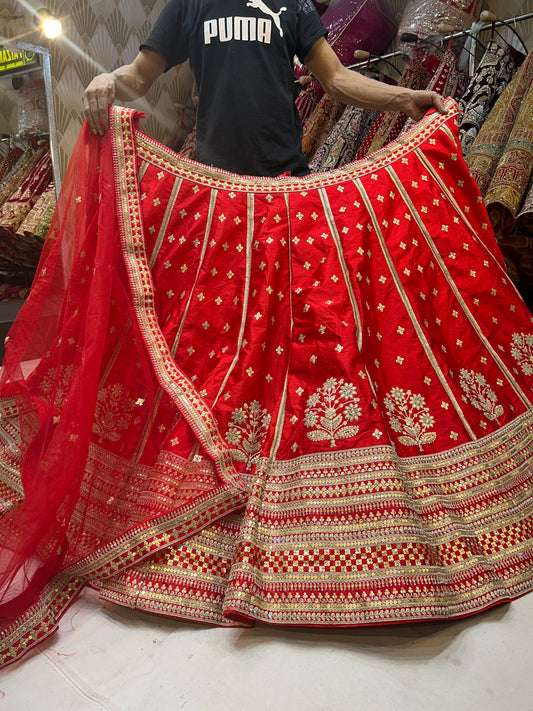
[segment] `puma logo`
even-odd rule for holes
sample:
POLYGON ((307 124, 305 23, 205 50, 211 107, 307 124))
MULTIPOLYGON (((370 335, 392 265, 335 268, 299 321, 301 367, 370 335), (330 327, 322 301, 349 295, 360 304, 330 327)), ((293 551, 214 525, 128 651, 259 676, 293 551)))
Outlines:
POLYGON ((246 4, 246 6, 259 10, 273 19, 274 23, 279 31, 280 37, 283 37, 283 31, 281 25, 280 17, 282 13, 288 9, 285 7, 283 7, 277 12, 272 10, 261 0, 249 0, 246 4))
POLYGON ((278 12, 272 10, 261 0, 248 0, 245 6, 259 10, 268 17, 244 16, 230 16, 211 19, 204 22, 204 44, 208 45, 218 42, 224 43, 234 41, 258 42, 271 45, 272 24, 277 27, 280 37, 284 37, 280 17, 287 8, 282 6, 278 12))

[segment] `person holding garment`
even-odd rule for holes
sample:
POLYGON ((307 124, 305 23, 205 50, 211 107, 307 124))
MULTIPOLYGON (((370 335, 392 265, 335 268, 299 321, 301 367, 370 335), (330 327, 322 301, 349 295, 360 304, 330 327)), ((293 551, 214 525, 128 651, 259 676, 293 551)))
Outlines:
POLYGON ((116 100, 129 101, 143 96, 162 73, 189 59, 199 91, 197 127, 197 158, 199 162, 239 174, 272 177, 289 173, 294 176, 307 175, 309 170, 301 148, 302 126, 294 101, 294 56, 298 57, 319 81, 326 92, 339 101, 364 108, 403 112, 417 121, 432 107, 446 114, 443 100, 436 92, 420 91, 385 84, 345 68, 326 40, 327 31, 310 0, 209 0, 201 2, 188 0, 170 0, 164 7, 147 39, 142 43, 138 54, 132 63, 95 77, 85 90, 83 97, 84 111, 92 131, 102 136, 107 124, 108 106, 116 100))

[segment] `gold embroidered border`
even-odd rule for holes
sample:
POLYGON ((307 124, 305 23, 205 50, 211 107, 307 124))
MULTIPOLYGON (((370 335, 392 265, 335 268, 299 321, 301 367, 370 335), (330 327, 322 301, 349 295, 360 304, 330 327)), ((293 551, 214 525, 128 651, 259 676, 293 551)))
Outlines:
POLYGON ((136 130, 137 151, 140 157, 156 166, 196 183, 206 185, 220 190, 264 193, 299 192, 310 189, 330 186, 368 174, 402 159, 407 154, 424 142, 449 122, 455 122, 459 113, 457 105, 452 99, 446 99, 445 103, 449 113, 445 115, 433 113, 425 116, 391 144, 360 160, 332 171, 297 178, 291 177, 282 177, 268 178, 238 175, 204 165, 180 156, 150 137, 136 130))
POLYGON ((223 605, 228 575, 235 552, 235 548, 242 517, 231 515, 205 529, 178 546, 174 546, 153 556, 130 571, 103 582, 99 592, 101 598, 113 602, 149 612, 221 626, 249 626, 229 620, 223 613, 223 605))
POLYGON ((213 600, 206 594, 200 595, 199 591, 191 594, 189 598, 182 590, 179 595, 169 594, 160 590, 155 591, 144 589, 141 594, 135 585, 130 587, 126 582, 115 583, 111 580, 111 584, 100 592, 100 599, 134 609, 154 614, 188 621, 225 627, 237 627, 246 628, 251 627, 253 623, 237 622, 225 616, 222 609, 219 610, 219 603, 217 599, 213 600))
MULTIPOLYGON (((375 464, 388 459, 402 469, 413 473, 437 470, 441 476, 449 469, 451 477, 455 476, 453 468, 462 466, 463 461, 473 458, 477 458, 492 452, 496 454, 499 449, 507 448, 506 443, 524 438, 524 442, 514 445, 513 451, 530 444, 533 437, 533 410, 530 409, 505 425, 503 431, 499 429, 473 441, 436 453, 399 457, 393 446, 387 445, 312 453, 290 459, 275 461, 276 475, 289 476, 299 475, 302 470, 319 472, 344 467, 367 465, 371 473, 375 464)), ((268 459, 264 458, 257 462, 256 469, 257 474, 272 476, 272 472, 268 465, 268 459)))
POLYGON ((143 232, 143 223, 138 184, 133 122, 134 112, 120 107, 110 107, 110 128, 113 139, 113 153, 116 176, 117 208, 123 255, 132 290, 132 300, 141 332, 155 372, 162 387, 170 396, 212 459, 222 480, 235 486, 245 488, 234 467, 229 450, 218 430, 215 418, 190 381, 176 364, 159 326, 154 303, 154 287, 146 255, 143 232))
POLYGON ((411 500, 402 485, 377 466, 383 459, 392 471, 400 464, 392 448, 380 447, 365 451, 375 456, 370 460, 352 453, 360 468, 344 475, 347 452, 332 467, 329 455, 300 458, 277 464, 269 474, 265 490, 252 493, 247 506, 247 516, 253 524, 253 539, 243 536, 244 554, 233 563, 226 601, 226 614, 281 624, 346 625, 455 617, 474 613, 489 606, 524 594, 533 588, 533 542, 530 531, 533 502, 531 483, 533 468, 533 412, 527 412, 501 431, 445 453, 402 460, 407 482, 412 474, 414 490, 420 490, 411 500), (342 488, 358 484, 369 485, 368 492, 353 499, 342 488), (431 482, 445 486, 441 493, 431 492, 431 482))
POLYGON ((310 592, 303 588, 293 587, 294 603, 278 603, 277 591, 267 592, 262 600, 247 590, 235 590, 226 599, 225 614, 240 619, 250 619, 278 625, 319 626, 351 626, 384 624, 459 618, 480 612, 491 606, 512 600, 531 591, 532 585, 531 574, 525 575, 517 571, 506 583, 506 587, 483 585, 475 591, 447 594, 437 597, 431 587, 422 581, 414 580, 409 587, 396 586, 392 595, 388 589, 372 590, 369 585, 359 591, 343 590, 339 583, 337 596, 328 595, 326 591, 310 592))
POLYGON ((24 498, 24 492, 21 479, 20 468, 20 442, 19 411, 14 397, 0 399, 0 440, 3 444, 5 450, 0 460, 0 516, 4 514, 24 498))
POLYGON ((246 500, 245 493, 225 485, 213 494, 207 494, 174 512, 133 528, 107 545, 66 569, 50 582, 36 602, 14 622, 0 632, 0 666, 10 663, 51 634, 57 627, 57 623, 66 608, 70 605, 84 585, 92 578, 105 579, 133 566, 159 550, 184 540, 214 521, 242 508, 246 500))
MULTIPOLYGON (((451 560, 449 569, 439 568, 432 570, 418 563, 420 554, 412 542, 405 540, 396 548, 411 561, 411 569, 399 563, 398 570, 371 569, 360 555, 359 570, 346 580, 346 564, 341 560, 326 561, 321 571, 319 556, 306 573, 301 551, 319 542, 325 553, 332 550, 332 542, 343 543, 343 532, 337 523, 333 538, 321 522, 307 522, 303 528, 291 522, 290 527, 276 532, 276 536, 293 546, 283 567, 293 571, 280 576, 263 569, 250 579, 250 568, 239 562, 233 566, 231 586, 225 602, 225 614, 240 620, 249 617, 275 623, 325 625, 411 621, 469 614, 525 593, 533 586, 529 549, 532 543, 522 526, 513 526, 513 519, 525 522, 527 501, 524 495, 524 510, 504 508, 505 520, 492 520, 477 534, 479 542, 490 550, 492 565, 499 567, 500 579, 483 582, 486 571, 464 557, 455 542, 442 550, 451 560), (494 548, 494 535, 502 539, 494 548), (256 588, 256 580, 262 580, 262 589, 256 588), (447 572, 448 583, 442 583, 447 572)), ((179 536, 187 537, 211 524, 216 516, 222 517, 245 504, 245 494, 226 488, 214 499, 208 495, 202 498, 202 513, 198 512, 198 501, 180 513, 185 517, 179 530, 168 515, 147 528, 139 527, 67 571, 50 584, 38 603, 27 612, 17 626, 3 632, 2 660, 8 664, 54 631, 62 611, 72 602, 87 578, 113 576, 177 541, 179 536)), ((410 458, 417 470, 427 468, 434 473, 442 465, 447 483, 454 481, 450 463, 460 469, 460 462, 470 462, 473 452, 481 453, 480 440, 444 454, 410 458)), ((147 601, 147 610, 205 621, 213 617, 209 602, 204 600, 196 613, 179 605, 173 608, 170 601, 147 601)), ((531 428, 533 413, 527 413, 506 427, 505 443, 515 440, 515 449, 504 455, 510 460, 532 440, 531 431, 525 434, 526 424, 531 428)), ((333 487, 340 462, 332 466, 330 452, 313 457, 276 463, 277 476, 289 475, 311 459, 314 470, 321 460, 323 468, 329 470, 333 487)), ((484 448, 493 449, 493 460, 503 463, 504 441, 498 432, 484 438, 484 448)), ((254 528, 258 540, 271 538, 264 550, 271 556, 276 554, 276 546, 272 545, 272 531, 259 526, 254 528)), ((381 535, 374 538, 365 536, 358 544, 361 549, 386 546, 381 535)), ((368 477, 372 477, 373 461, 354 451, 351 459, 366 462, 368 477)), ((377 447, 366 452, 381 461, 384 452, 392 453, 391 448, 377 447)), ((296 515, 306 515, 301 503, 294 506, 296 515)), ((503 475, 498 482, 498 487, 508 488, 503 475)), ((249 504, 249 513, 258 509, 253 499, 249 504)), ((115 600, 127 603, 127 591, 115 600)), ((261 512, 267 513, 262 499, 258 503, 261 512)), ((313 481, 318 472, 311 470, 308 478, 313 481)), ((523 475, 530 476, 530 460, 523 475)), ((349 527, 353 534, 353 519, 349 527)))

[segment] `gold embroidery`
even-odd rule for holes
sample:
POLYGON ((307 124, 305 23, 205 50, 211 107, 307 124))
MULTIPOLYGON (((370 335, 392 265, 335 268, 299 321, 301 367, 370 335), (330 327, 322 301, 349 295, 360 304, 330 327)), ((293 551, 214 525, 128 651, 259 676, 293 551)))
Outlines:
POLYGON ((252 494, 245 519, 251 523, 240 540, 225 597, 225 609, 236 615, 275 623, 310 624, 355 624, 459 616, 495 601, 531 588, 531 537, 527 534, 531 457, 533 453, 533 413, 529 412, 508 424, 505 437, 514 442, 502 460, 501 431, 444 452, 400 457, 393 446, 325 452, 274 463, 252 494), (486 557, 499 561, 497 579, 486 557), (515 492, 525 492, 518 502, 515 492))
POLYGON ((498 399, 495 393, 490 387, 483 375, 472 370, 461 369, 460 374, 460 384, 470 402, 478 409, 484 412, 485 416, 490 420, 497 420, 504 412, 503 406, 498 404, 498 399))
MULTIPOLYGON (((214 402, 213 406, 217 403, 223 392, 227 384, 231 374, 234 370, 239 360, 244 345, 244 335, 250 299, 250 289, 252 269, 251 262, 251 254, 254 232, 254 196, 250 193, 247 197, 247 220, 246 253, 246 272, 244 282, 244 289, 242 305, 241 320, 235 355, 232 362, 227 371, 214 402)), ((229 276, 231 272, 228 272, 228 278, 229 276)))
POLYGON ((513 357, 519 364, 525 375, 533 375, 533 334, 515 333, 512 338, 512 344, 511 353, 513 357))
POLYGON ((20 451, 21 441, 18 409, 14 398, 10 397, 0 400, 0 451, 1 455, 0 460, 0 517, 12 508, 24 498, 24 492, 22 484, 20 468, 20 451))
POLYGON ((452 99, 446 99, 445 103, 449 110, 447 115, 436 116, 429 113, 393 143, 373 153, 371 157, 365 157, 346 166, 322 173, 317 173, 304 177, 277 177, 273 178, 261 177, 239 176, 214 167, 202 165, 175 154, 171 149, 164 146, 154 139, 137 130, 135 139, 138 158, 171 173, 193 181, 199 185, 206 185, 233 191, 266 193, 268 200, 271 193, 288 192, 302 193, 302 185, 309 189, 331 186, 337 186, 340 181, 352 179, 356 175, 360 177, 373 174, 376 170, 403 158, 424 142, 432 135, 444 128, 447 121, 455 119, 459 112, 457 105, 452 99))
MULTIPOLYGON (((197 268, 197 271, 194 283, 196 285, 200 276, 202 267, 204 262, 210 237, 214 213, 218 194, 216 190, 211 190, 208 214, 201 254, 197 268)), ((172 356, 175 357, 190 307, 192 301, 194 290, 194 286, 190 291, 189 297, 183 313, 178 331, 171 350, 172 356)))
POLYGON ((181 544, 171 546, 150 557, 134 568, 103 582, 99 592, 99 598, 130 607, 182 619, 191 619, 221 626, 252 626, 252 621, 240 622, 226 618, 223 611, 225 591, 229 572, 235 552, 242 516, 232 514, 220 521, 210 525, 181 544))
MULTIPOLYGON (((481 329, 472 312, 469 308, 461 291, 457 286, 453 277, 422 219, 415 207, 411 198, 403 186, 397 174, 391 169, 387 169, 403 198, 409 210, 419 227, 421 233, 425 238, 441 271, 455 296, 458 304, 483 345, 505 376, 508 382, 522 402, 527 407, 529 403, 527 396, 506 365, 498 354, 496 349, 481 329)), ((460 208, 456 207, 453 198, 442 182, 437 173, 431 166, 422 152, 417 151, 418 156, 427 168, 430 174, 442 188, 444 192, 459 213, 460 208)), ((494 269, 504 270, 494 258, 494 269)), ((469 424, 463 419, 463 424, 468 430, 469 424)), ((476 234, 473 228, 468 225, 472 235, 476 234)))
POLYGON ((40 387, 41 393, 49 399, 53 396, 54 405, 61 409, 67 394, 73 368, 73 365, 68 366, 61 366, 58 368, 50 368, 44 376, 40 387))
MULTIPOLYGON (((350 271, 347 265, 340 236, 337 228, 329 201, 326 192, 323 188, 319 191, 325 214, 336 247, 339 261, 341 267, 351 304, 357 331, 357 345, 360 350, 362 347, 362 321, 356 297, 354 291, 350 271)), ((332 277, 336 282, 338 277, 332 277)))
MULTIPOLYGON (((396 287, 411 321, 420 343, 423 348, 427 358, 461 421, 470 438, 475 439, 475 435, 469 424, 461 407, 447 381, 446 377, 438 360, 432 350, 425 331, 420 323, 408 296, 387 246, 385 237, 378 224, 371 201, 360 180, 354 182, 367 208, 380 245, 396 287)), ((409 200, 397 175, 391 170, 389 174, 402 195, 410 211, 406 216, 412 214, 417 220, 417 216, 413 206, 409 205, 409 200)))
MULTIPOLYGON (((162 386, 180 410, 208 453, 213 457, 219 474, 225 480, 244 487, 233 466, 229 452, 219 433, 213 416, 191 382, 178 367, 159 327, 155 310, 153 287, 144 242, 142 213, 138 188, 136 152, 136 139, 140 138, 140 134, 136 134, 133 127, 133 111, 114 106, 109 116, 113 137, 113 153, 116 164, 117 208, 121 237, 122 253, 129 273, 133 302, 138 322, 156 373, 160 376, 162 386)), ((148 139, 148 145, 160 145, 148 139)))
POLYGON ((153 269, 167 230, 169 221, 175 206, 176 202, 182 183, 182 179, 176 179, 173 186, 171 194, 166 207, 165 214, 160 227, 158 236, 150 260, 150 268, 153 269))
POLYGON ((99 437, 99 442, 106 440, 117 442, 120 438, 119 430, 124 430, 128 428, 132 419, 131 414, 134 407, 134 403, 125 397, 123 385, 119 384, 113 384, 102 389, 98 392, 95 410, 95 418, 92 428, 92 433, 99 437))
MULTIPOLYGON (((531 542, 526 529, 532 449, 532 411, 505 424, 505 439, 511 446, 502 448, 502 430, 441 453, 418 454, 416 446, 403 458, 392 445, 329 451, 328 440, 340 438, 331 421, 346 414, 347 404, 339 397, 340 407, 328 421, 324 450, 297 459, 274 461, 274 446, 268 459, 256 452, 255 461, 264 467, 265 476, 253 478, 254 494, 224 488, 213 495, 203 494, 178 512, 167 513, 149 525, 140 524, 101 548, 57 580, 23 618, 23 624, 3 639, 10 660, 22 647, 52 631, 61 612, 80 586, 77 580, 121 576, 125 570, 146 563, 144 570, 167 576, 162 563, 185 565, 191 590, 169 592, 169 578, 140 590, 133 585, 120 600, 135 605, 135 595, 147 592, 147 608, 165 614, 184 614, 203 621, 218 619, 209 611, 219 604, 216 614, 298 624, 356 624, 362 622, 398 621, 467 614, 531 589, 531 542), (203 539, 186 551, 177 549, 181 540, 211 526, 214 519, 246 505, 246 517, 240 538, 214 542, 203 539), (158 566, 151 556, 171 546, 177 551, 158 566), (488 554, 498 561, 498 575, 483 557, 488 554), (226 589, 228 567, 232 565, 231 578, 226 589)), ((146 261, 134 237, 142 238, 135 198, 130 211, 123 209, 123 250, 128 267, 132 268, 135 304, 155 371, 216 464, 220 456, 216 422, 184 375, 172 363, 152 322, 154 308, 146 261)), ((413 424, 419 426, 421 437, 437 437, 430 430, 434 422, 422 396, 399 390, 413 411, 413 424)), ((289 184, 271 182, 271 191, 290 193, 289 184)), ((225 450, 216 470, 228 475, 225 450)), ((216 188, 228 189, 226 181, 209 178, 216 188)), ((133 186, 128 167, 121 175, 133 186)), ((393 410, 403 436, 405 424, 393 410)), ((320 433, 324 423, 309 428, 320 433)))
POLYGON ((422 395, 413 393, 409 390, 404 390, 395 386, 384 399, 384 403, 389 415, 391 427, 395 432, 404 432, 398 439, 401 443, 407 446, 418 446, 421 452, 424 445, 434 442, 436 438, 436 433, 427 431, 435 424, 435 418, 431 415, 422 395))
POLYGON ((323 441, 329 439, 332 448, 336 446, 336 440, 355 436, 359 430, 358 425, 348 424, 358 420, 362 413, 359 403, 360 399, 356 397, 357 391, 356 386, 341 379, 330 378, 312 395, 308 398, 304 416, 304 423, 307 428, 315 428, 306 434, 311 441, 323 441))
POLYGON ((185 506, 178 511, 156 519, 150 526, 146 524, 134 528, 98 551, 66 569, 50 581, 37 602, 30 606, 17 620, 0 631, 0 666, 12 661, 40 642, 56 628, 58 619, 90 578, 102 579, 126 569, 154 552, 195 533, 214 521, 243 507, 245 495, 225 485, 214 495, 208 494, 197 500, 195 507, 185 506))
POLYGON ((237 461, 246 462, 246 467, 248 471, 254 463, 258 461, 262 443, 271 421, 271 416, 266 409, 262 409, 259 401, 255 400, 235 410, 232 414, 226 437, 232 457, 237 461))

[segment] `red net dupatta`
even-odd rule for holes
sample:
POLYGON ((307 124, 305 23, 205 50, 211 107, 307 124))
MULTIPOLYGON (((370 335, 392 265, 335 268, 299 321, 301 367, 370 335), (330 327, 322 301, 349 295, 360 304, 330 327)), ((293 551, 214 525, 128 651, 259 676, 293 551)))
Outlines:
POLYGON ((533 430, 533 319, 508 278, 480 195, 462 159, 457 134, 457 107, 449 100, 447 116, 431 114, 371 158, 307 178, 260 179, 234 175, 185 160, 140 132, 130 109, 111 108, 109 131, 102 140, 83 130, 73 155, 32 291, 9 336, 2 373, 0 571, 3 664, 14 660, 55 630, 60 615, 86 582, 97 586, 104 598, 157 613, 218 624, 250 624, 253 620, 298 625, 355 625, 461 617, 524 594, 533 586, 531 533, 533 430))
POLYGON ((6 625, 3 631, 3 661, 11 661, 51 632, 61 614, 84 583, 111 575, 241 507, 244 503, 243 488, 211 414, 186 376, 172 362, 171 349, 156 338, 150 343, 144 341, 156 317, 144 287, 151 276, 132 270, 133 248, 139 238, 130 232, 140 215, 128 214, 127 226, 119 208, 122 191, 136 190, 123 164, 127 139, 119 122, 101 141, 84 128, 72 158, 32 291, 9 335, 2 372, 2 419, 1 488, 0 611, 6 625), (166 373, 164 386, 158 380, 163 369, 166 373))

